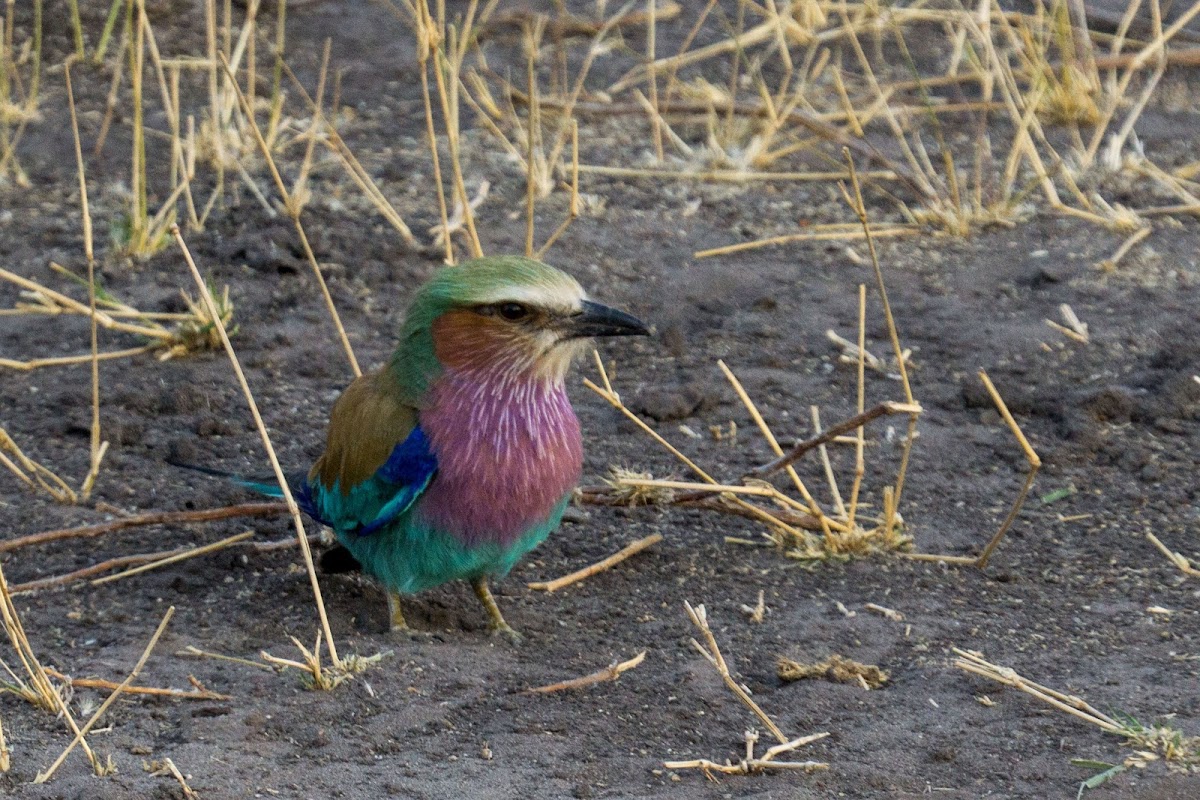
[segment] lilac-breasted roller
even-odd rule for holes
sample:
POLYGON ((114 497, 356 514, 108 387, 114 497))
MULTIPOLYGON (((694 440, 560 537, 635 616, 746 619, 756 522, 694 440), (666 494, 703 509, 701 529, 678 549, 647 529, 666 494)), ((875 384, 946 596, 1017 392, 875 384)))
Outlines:
POLYGON ((407 629, 399 598, 455 579, 469 580, 486 610, 493 630, 515 637, 490 592, 488 578, 502 576, 558 527, 582 469, 581 428, 565 391, 565 375, 574 356, 585 350, 590 337, 648 334, 647 326, 631 315, 591 301, 576 281, 561 271, 526 257, 485 257, 440 270, 417 293, 407 311, 394 354, 383 367, 352 382, 333 406, 324 452, 296 488, 297 500, 310 516, 333 529, 341 545, 387 592, 393 628, 407 629))

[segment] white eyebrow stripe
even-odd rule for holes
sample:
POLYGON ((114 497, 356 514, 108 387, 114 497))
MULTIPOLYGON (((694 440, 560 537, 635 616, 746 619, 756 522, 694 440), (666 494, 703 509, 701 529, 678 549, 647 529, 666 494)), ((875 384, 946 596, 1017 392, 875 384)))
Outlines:
POLYGON ((478 302, 485 304, 491 304, 505 302, 517 302, 540 308, 559 309, 572 312, 581 310, 583 300, 586 298, 580 287, 564 283, 560 285, 520 285, 498 288, 495 291, 478 296, 478 302))

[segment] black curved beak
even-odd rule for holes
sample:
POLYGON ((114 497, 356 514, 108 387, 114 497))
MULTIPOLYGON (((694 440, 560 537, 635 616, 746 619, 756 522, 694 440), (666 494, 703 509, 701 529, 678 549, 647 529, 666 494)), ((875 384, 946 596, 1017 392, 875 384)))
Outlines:
POLYGON ((581 312, 570 317, 564 323, 564 338, 577 338, 619 336, 647 335, 651 332, 643 322, 628 313, 597 303, 585 300, 582 304, 581 312))

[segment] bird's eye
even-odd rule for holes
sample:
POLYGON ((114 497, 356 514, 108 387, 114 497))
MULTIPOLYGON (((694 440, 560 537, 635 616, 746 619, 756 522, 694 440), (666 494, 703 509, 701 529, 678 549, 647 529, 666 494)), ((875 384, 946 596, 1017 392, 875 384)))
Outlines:
POLYGON ((529 311, 523 304, 510 302, 502 304, 498 307, 498 313, 504 319, 510 321, 518 321, 525 318, 529 315, 529 311))

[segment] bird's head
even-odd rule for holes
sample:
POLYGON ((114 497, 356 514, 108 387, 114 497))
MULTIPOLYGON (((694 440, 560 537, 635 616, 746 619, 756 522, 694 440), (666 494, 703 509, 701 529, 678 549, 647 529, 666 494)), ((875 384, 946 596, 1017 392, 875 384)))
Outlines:
POLYGON ((622 311, 591 301, 575 279, 559 270, 529 258, 507 256, 482 258, 442 269, 418 292, 408 311, 394 364, 411 389, 423 390, 435 372, 444 369, 507 369, 561 383, 573 356, 585 349, 591 337, 645 335, 650 331, 640 320, 622 311))

